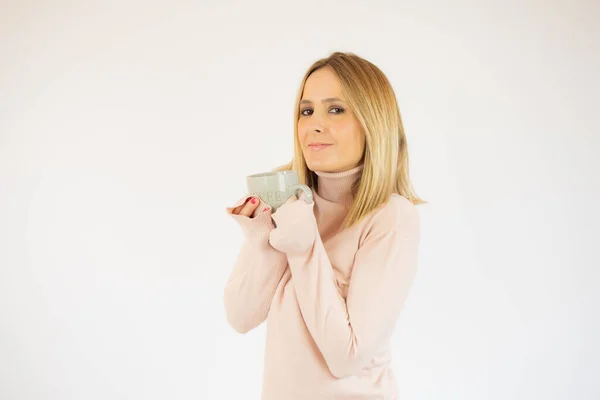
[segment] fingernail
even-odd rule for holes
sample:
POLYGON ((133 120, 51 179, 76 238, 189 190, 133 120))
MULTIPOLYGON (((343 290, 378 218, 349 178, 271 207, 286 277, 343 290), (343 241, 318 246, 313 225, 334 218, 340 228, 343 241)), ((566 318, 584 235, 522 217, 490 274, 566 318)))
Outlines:
POLYGON ((269 208, 264 208, 263 211, 264 212, 269 210, 269 208))
POLYGON ((256 198, 252 198, 251 203, 254 204, 256 203, 256 198))

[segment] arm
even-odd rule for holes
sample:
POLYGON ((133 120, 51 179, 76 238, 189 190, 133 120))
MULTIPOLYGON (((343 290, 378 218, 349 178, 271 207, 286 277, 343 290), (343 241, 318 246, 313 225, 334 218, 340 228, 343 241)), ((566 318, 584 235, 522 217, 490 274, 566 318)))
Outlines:
POLYGON ((416 274, 420 223, 416 207, 409 203, 396 201, 383 209, 373 220, 373 225, 356 254, 346 302, 338 291, 333 270, 318 232, 314 216, 309 216, 312 206, 298 202, 294 213, 272 214, 278 228, 271 233, 271 241, 274 247, 286 251, 299 305, 307 327, 321 352, 332 374, 339 378, 355 374, 367 365, 380 349, 389 341, 412 282, 416 274), (285 239, 292 237, 297 231, 304 236, 295 240, 285 239), (294 229, 289 236, 285 232, 292 224, 294 229), (306 239, 311 231, 315 240, 306 239))
POLYGON ((266 205, 261 201, 251 218, 245 216, 233 214, 232 210, 237 206, 244 203, 246 197, 233 207, 227 208, 227 212, 241 227, 244 237, 244 241, 224 290, 224 301, 227 321, 238 332, 245 333, 260 325, 266 318, 274 292, 287 266, 287 260, 285 255, 271 247, 268 241, 270 232, 273 228, 270 210, 262 212, 266 205))

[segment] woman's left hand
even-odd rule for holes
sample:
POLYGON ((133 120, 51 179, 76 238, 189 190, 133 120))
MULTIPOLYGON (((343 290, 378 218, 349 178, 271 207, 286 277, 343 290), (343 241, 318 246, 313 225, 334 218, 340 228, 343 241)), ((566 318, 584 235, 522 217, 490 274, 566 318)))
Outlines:
POLYGON ((272 247, 287 254, 301 253, 309 250, 315 242, 318 233, 318 229, 315 217, 313 211, 314 203, 307 204, 303 199, 303 193, 299 199, 295 196, 291 197, 281 206, 272 215, 276 228, 271 230, 269 241, 272 247))

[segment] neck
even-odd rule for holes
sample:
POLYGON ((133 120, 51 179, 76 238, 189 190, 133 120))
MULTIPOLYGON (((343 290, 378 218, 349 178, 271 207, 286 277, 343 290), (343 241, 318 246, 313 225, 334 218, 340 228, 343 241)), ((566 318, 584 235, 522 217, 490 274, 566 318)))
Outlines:
POLYGON ((346 171, 336 172, 313 171, 318 177, 317 194, 322 198, 328 201, 336 203, 344 203, 353 199, 351 191, 353 185, 362 174, 363 166, 363 163, 346 171))

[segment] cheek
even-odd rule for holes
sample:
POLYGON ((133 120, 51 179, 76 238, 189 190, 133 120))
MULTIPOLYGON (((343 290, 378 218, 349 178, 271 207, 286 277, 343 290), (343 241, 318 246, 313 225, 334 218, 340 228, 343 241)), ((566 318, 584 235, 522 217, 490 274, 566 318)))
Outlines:
POLYGON ((303 124, 299 122, 297 125, 297 132, 299 140, 301 143, 305 143, 304 142, 306 135, 304 127, 303 129, 303 124))
POLYGON ((364 150, 365 140, 364 135, 361 128, 352 122, 349 122, 338 126, 335 130, 332 135, 334 139, 340 148, 344 148, 344 151, 351 152, 361 152, 364 150))
POLYGON ((366 139, 364 133, 361 132, 358 137, 357 142, 361 153, 364 152, 366 144, 366 139))

